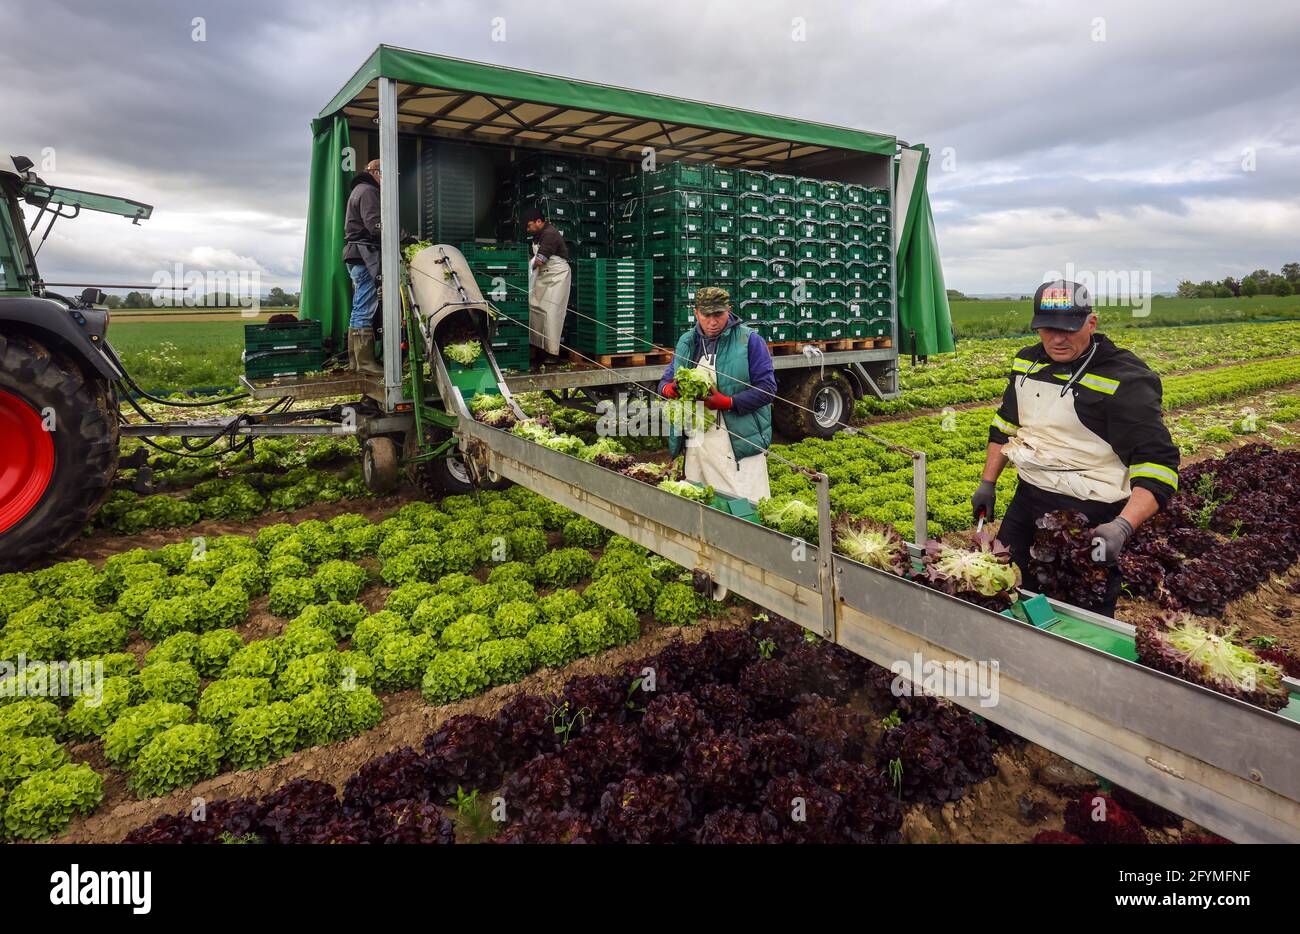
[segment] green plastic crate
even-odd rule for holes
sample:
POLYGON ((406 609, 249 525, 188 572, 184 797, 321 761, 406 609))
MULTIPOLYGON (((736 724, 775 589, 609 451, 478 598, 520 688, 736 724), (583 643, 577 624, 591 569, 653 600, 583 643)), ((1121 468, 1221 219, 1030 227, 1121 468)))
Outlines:
POLYGON ((577 191, 577 183, 568 175, 539 175, 531 178, 520 179, 517 185, 518 200, 528 202, 557 198, 562 199, 571 199, 577 191))
POLYGON ((737 301, 761 301, 768 297, 767 289, 768 285, 767 281, 761 278, 747 278, 739 281, 737 292, 732 298, 737 301))
POLYGON ((843 321, 851 316, 846 302, 839 300, 830 298, 824 294, 823 299, 823 316, 824 320, 836 320, 843 321))
POLYGON ((797 202, 797 207, 796 216, 802 220, 821 221, 821 204, 818 200, 812 199, 804 199, 797 202))
POLYGON ((859 302, 869 306, 870 302, 869 287, 869 282, 865 280, 857 280, 849 279, 845 284, 846 300, 853 302, 859 302))
POLYGON ((706 229, 709 233, 732 236, 736 236, 738 232, 737 225, 737 220, 734 214, 708 212, 706 216, 706 229))
POLYGON ((865 186, 850 184, 845 186, 844 191, 844 201, 849 204, 858 205, 865 205, 870 203, 868 199, 868 190, 865 186))
MULTIPOLYGON (((841 318, 829 317, 821 321, 819 337, 824 340, 844 340, 852 336, 847 322, 841 318)), ((827 307, 822 310, 827 314, 833 313, 831 308, 827 307)))
POLYGON ((582 158, 578 160, 577 175, 581 179, 608 181, 608 166, 604 160, 592 158, 582 158))
POLYGON ((737 170, 728 167, 711 165, 708 174, 708 185, 711 190, 717 192, 727 192, 736 195, 739 191, 739 183, 737 170))
POLYGON ((768 242, 768 254, 770 259, 782 259, 793 260, 796 255, 796 243, 794 239, 787 237, 773 237, 768 242))
POLYGON ((592 242, 609 242, 609 226, 605 223, 598 221, 590 221, 582 220, 578 226, 580 243, 586 244, 592 242))
POLYGON ((644 222, 644 232, 647 239, 652 240, 682 235, 702 237, 706 231, 706 215, 702 212, 673 212, 647 216, 644 222))
POLYGON ((820 339, 822 326, 819 321, 811 320, 798 322, 797 339, 803 341, 811 341, 820 339))
POLYGON ((866 245, 871 243, 870 229, 866 224, 849 223, 844 225, 844 232, 843 241, 850 243, 859 243, 866 245))
POLYGON ((845 264, 837 262, 824 262, 821 267, 821 278, 829 280, 844 280, 846 276, 845 264))
POLYGON ((870 221, 873 226, 888 226, 890 222, 890 211, 888 207, 881 206, 871 207, 870 214, 870 221))
POLYGON ((821 260, 825 245, 822 241, 813 239, 804 239, 796 241, 796 259, 801 261, 805 260, 816 261, 821 260))
POLYGON ((818 240, 822 239, 822 225, 819 220, 806 218, 802 218, 797 221, 796 225, 795 236, 802 239, 814 240, 818 240))
POLYGON ((737 263, 738 277, 742 279, 765 279, 768 271, 768 262, 765 257, 740 256, 737 263))
POLYGON ((576 189, 575 200, 582 201, 592 201, 605 202, 609 200, 609 186, 607 180, 583 177, 578 179, 576 183, 576 189))
POLYGON ((858 301, 850 299, 846 304, 850 318, 854 320, 861 319, 865 320, 871 318, 871 307, 869 301, 858 301))
POLYGON ((765 297, 772 301, 788 301, 792 300, 792 294, 794 287, 794 283, 792 279, 778 279, 776 280, 767 280, 765 287, 765 297))
POLYGON ((844 222, 852 224, 865 224, 869 223, 869 209, 865 206, 858 204, 846 204, 844 207, 844 222))
POLYGON ((581 202, 576 205, 578 220, 586 222, 598 222, 608 224, 610 220, 610 205, 606 202, 581 202))
POLYGON ((656 302, 665 300, 675 303, 694 303, 697 289, 705 285, 709 280, 704 276, 687 279, 667 278, 654 280, 653 298, 656 302))
POLYGON ((765 216, 753 214, 739 216, 736 230, 739 235, 746 236, 764 237, 768 236, 769 222, 765 216))
POLYGON ((706 196, 703 192, 686 190, 666 190, 651 194, 647 194, 642 200, 643 209, 649 217, 686 212, 703 212, 706 207, 706 196))
POLYGON ((793 302, 781 300, 768 300, 767 305, 767 320, 773 321, 796 322, 799 318, 797 307, 793 302))
POLYGON ((869 243, 883 244, 888 245, 891 240, 891 235, 889 225, 875 225, 868 228, 867 241, 869 243))
POLYGON ((657 281, 661 279, 701 279, 705 276, 706 262, 704 256, 665 256, 654 257, 653 278, 657 281))
POLYGON ((874 337, 890 337, 892 333, 892 328, 890 320, 877 318, 866 322, 867 336, 874 337))
POLYGON ((572 255, 576 259, 590 259, 611 258, 613 252, 608 240, 594 240, 578 243, 572 255))
POLYGON ((822 316, 820 303, 816 301, 811 300, 798 303, 797 306, 796 320, 803 322, 819 322, 822 316))
POLYGON ((805 278, 797 276, 793 280, 792 299, 797 302, 820 302, 823 297, 823 288, 820 280, 813 278, 805 278))
POLYGON ((848 287, 846 282, 835 280, 831 280, 822 282, 822 293, 823 299, 827 301, 844 302, 847 298, 848 287))
POLYGON ((613 199, 622 201, 639 198, 642 193, 643 177, 644 173, 635 171, 630 174, 610 177, 610 191, 613 199))
POLYGON ((792 261, 781 259, 768 260, 768 278, 790 279, 794 277, 794 265, 792 261))
POLYGON ((875 301, 870 306, 871 316, 876 319, 890 319, 892 316, 892 303, 888 299, 875 301))
POLYGON ((845 226, 841 223, 828 221, 823 223, 822 228, 822 235, 825 240, 830 241, 843 241, 845 237, 845 226))
POLYGON ((889 264, 891 257, 891 248, 886 244, 870 244, 867 249, 867 258, 870 263, 880 263, 889 264))
POLYGON ((659 236, 647 236, 645 246, 646 256, 656 260, 678 257, 702 257, 706 255, 706 239, 702 236, 696 236, 682 233, 659 236))
POLYGON ((769 194, 769 177, 767 173, 753 170, 740 170, 738 174, 738 183, 740 192, 752 194, 765 195, 769 194))
POLYGON ((724 193, 709 193, 705 199, 705 205, 708 210, 716 214, 734 215, 737 211, 739 199, 735 193, 728 192, 724 193))
POLYGON ((767 259, 769 255, 769 243, 766 238, 749 236, 741 236, 738 241, 738 252, 741 257, 767 259))
POLYGON ((736 258, 732 256, 719 256, 715 255, 708 258, 707 273, 713 280, 727 280, 734 285, 738 271, 736 258))
POLYGON ((747 299, 740 302, 736 307, 736 311, 739 318, 752 326, 756 322, 761 322, 765 320, 767 309, 767 303, 761 300, 747 299))
POLYGON ((644 235, 644 226, 641 219, 634 220, 615 220, 611 226, 611 241, 615 242, 626 241, 639 241, 644 235))
POLYGON ((739 195, 738 206, 738 212, 743 215, 758 215, 766 217, 770 214, 769 199, 762 193, 744 191, 739 195))
POLYGON ((850 282, 862 283, 864 287, 864 295, 859 297, 865 297, 865 286, 873 281, 870 271, 869 263, 850 261, 845 264, 845 279, 850 282))
POLYGON ((789 321, 771 320, 767 322, 769 331, 768 340, 772 342, 786 342, 798 339, 798 321, 789 321))
POLYGON ((573 157, 559 154, 537 152, 518 161, 518 174, 522 177, 545 175, 573 176, 577 173, 579 166, 579 160, 573 157))
POLYGON ((795 198, 774 196, 769 199, 768 213, 770 217, 783 217, 794 218, 799 216, 798 206, 799 202, 795 198))
POLYGON ((268 346, 256 348, 246 346, 244 357, 245 376, 251 379, 267 379, 320 371, 324 365, 325 356, 319 330, 319 322, 299 322, 317 324, 316 337, 310 338, 301 333, 290 334, 286 333, 276 342, 268 346))
POLYGON ((707 187, 708 165, 701 163, 675 162, 646 175, 643 191, 648 195, 667 190, 682 189, 702 190, 707 187))
POLYGON ((872 336, 869 332, 869 322, 860 318, 852 318, 847 323, 848 330, 850 338, 863 338, 872 336))
POLYGON ((822 265, 821 261, 817 259, 801 259, 796 263, 795 270, 795 275, 800 278, 817 280, 822 277, 821 269, 822 265))
MULTIPOLYGON (((868 259, 868 246, 865 241, 859 242, 851 242, 844 243, 842 260, 848 262, 866 262, 868 259)), ((849 225, 848 229, 852 230, 852 225, 849 225)))
POLYGON ((888 189, 875 188, 867 189, 867 199, 866 203, 873 206, 889 208, 890 200, 890 195, 888 189))
POLYGON ((735 237, 713 234, 708 237, 707 254, 714 257, 724 257, 734 261, 738 256, 738 245, 735 237))
POLYGON ((782 217, 771 218, 768 227, 768 236, 772 238, 794 238, 799 235, 797 231, 797 223, 794 218, 782 217))
POLYGON ((879 281, 888 282, 890 277, 890 263, 873 263, 868 266, 868 279, 871 281, 879 281))
POLYGON ((794 196, 797 180, 792 176, 776 173, 769 175, 767 193, 771 196, 778 196, 787 197, 794 196))
POLYGON ((892 299, 892 290, 888 282, 880 281, 869 283, 868 290, 868 294, 874 302, 886 301, 892 299))
POLYGON ((796 182, 795 193, 799 199, 819 199, 821 196, 821 189, 820 184, 816 179, 804 178, 799 178, 796 182))
POLYGON ((843 183, 836 181, 826 181, 821 183, 820 199, 825 202, 842 203, 845 199, 844 191, 845 187, 843 183))
POLYGON ((842 222, 845 218, 845 213, 844 206, 837 202, 826 202, 821 207, 821 216, 824 221, 829 222, 842 222))
POLYGON ((823 259, 827 261, 843 262, 846 258, 847 249, 847 245, 841 242, 835 241, 824 241, 823 246, 823 259))

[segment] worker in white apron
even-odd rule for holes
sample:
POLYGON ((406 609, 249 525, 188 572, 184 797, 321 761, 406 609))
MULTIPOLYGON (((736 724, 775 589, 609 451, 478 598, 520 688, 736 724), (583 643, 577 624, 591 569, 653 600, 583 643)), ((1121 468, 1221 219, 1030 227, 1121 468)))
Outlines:
POLYGON ((685 479, 708 485, 724 495, 756 502, 771 496, 765 451, 771 445, 771 406, 776 390, 774 367, 766 341, 731 314, 730 297, 725 288, 703 287, 696 294, 696 325, 679 339, 674 357, 660 382, 660 393, 670 399, 678 396, 675 374, 677 368, 691 366, 709 375, 714 388, 702 405, 716 416, 708 430, 687 429, 685 436, 669 429, 669 448, 673 456, 685 453, 685 479))
POLYGON ((530 343, 545 355, 543 362, 558 362, 572 278, 567 246, 560 232, 546 220, 540 209, 532 208, 523 212, 527 231, 533 236, 532 251, 533 257, 530 265, 529 314, 530 343))

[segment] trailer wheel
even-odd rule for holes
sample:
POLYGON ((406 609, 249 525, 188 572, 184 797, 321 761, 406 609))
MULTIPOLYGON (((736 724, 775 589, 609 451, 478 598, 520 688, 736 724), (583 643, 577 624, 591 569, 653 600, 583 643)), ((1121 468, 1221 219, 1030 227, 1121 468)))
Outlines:
POLYGON ((391 438, 384 436, 376 436, 366 440, 363 452, 363 475, 367 488, 380 496, 390 492, 399 484, 398 447, 391 438))
POLYGON ((0 570, 20 568, 45 555, 56 552, 81 533, 107 495, 118 461, 118 423, 115 391, 106 381, 88 378, 75 362, 51 351, 44 345, 23 335, 0 336, 0 465, 0 570))
POLYGON ((855 398, 852 386, 839 370, 828 370, 823 374, 821 369, 810 369, 794 375, 781 386, 782 399, 774 404, 774 422, 778 430, 793 442, 808 437, 829 439, 852 418, 855 398))

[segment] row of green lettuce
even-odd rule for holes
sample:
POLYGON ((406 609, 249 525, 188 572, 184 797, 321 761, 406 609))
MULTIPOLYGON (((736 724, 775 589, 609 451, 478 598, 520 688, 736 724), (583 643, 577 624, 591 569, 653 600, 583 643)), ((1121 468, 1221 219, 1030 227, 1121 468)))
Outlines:
POLYGON ((92 812, 102 797, 102 779, 87 766, 70 764, 64 743, 102 741, 105 759, 127 774, 130 788, 141 798, 158 795, 228 770, 260 767, 298 749, 347 738, 376 725, 383 713, 376 693, 419 688, 431 704, 447 703, 640 637, 640 616, 650 612, 664 625, 686 625, 717 609, 682 582, 683 569, 521 488, 407 505, 379 524, 357 515, 265 527, 253 538, 229 536, 115 554, 100 568, 75 560, 38 571, 0 576, 0 661, 28 663, 23 672, 0 683, 0 810, 6 835, 27 840, 60 832, 75 815, 92 812), (106 677, 97 696, 48 695, 53 669, 32 659, 72 659, 101 664, 106 677), (251 601, 266 594, 269 612, 291 620, 280 635, 246 643, 234 627, 246 621, 251 601), (382 610, 371 615, 356 599, 378 579, 393 587, 382 610), (136 637, 152 643, 142 666, 123 648, 136 637))

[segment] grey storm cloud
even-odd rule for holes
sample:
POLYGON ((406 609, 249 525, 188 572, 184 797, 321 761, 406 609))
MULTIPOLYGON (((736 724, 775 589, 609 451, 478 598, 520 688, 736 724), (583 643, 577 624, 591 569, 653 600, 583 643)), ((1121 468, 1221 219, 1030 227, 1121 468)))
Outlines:
POLYGON ((133 0, 25 3, 0 0, 0 64, 6 75, 0 146, 36 157, 49 146, 58 157, 51 181, 82 182, 156 204, 156 233, 89 221, 57 229, 41 258, 48 276, 137 276, 186 258, 232 258, 259 266, 273 284, 294 285, 300 267, 309 163, 309 122, 379 42, 890 133, 932 147, 931 190, 948 285, 970 291, 1023 291, 1026 271, 1062 255, 1151 262, 1158 288, 1225 269, 1227 275, 1300 257, 1300 188, 1300 8, 1282 1, 1225 6, 1208 2, 853 2, 798 0, 527 3, 409 0, 362 4, 323 0, 133 0), (1213 203, 1236 216, 1270 218, 1255 227, 1213 223, 1213 203), (496 17, 505 22, 506 42, 491 38, 496 17), (194 42, 195 17, 202 17, 206 41, 194 42), (1241 168, 1246 150, 1255 154, 1254 172, 1241 168))

